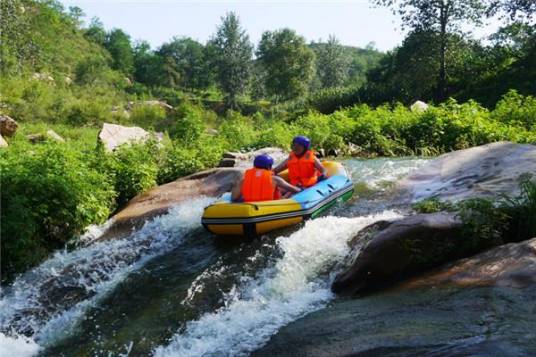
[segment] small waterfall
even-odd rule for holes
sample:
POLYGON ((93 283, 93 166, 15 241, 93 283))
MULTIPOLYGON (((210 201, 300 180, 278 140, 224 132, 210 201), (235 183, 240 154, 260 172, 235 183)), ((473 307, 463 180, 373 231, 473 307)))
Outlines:
POLYGON ((242 283, 234 287, 226 296, 223 307, 213 312, 204 314, 197 320, 188 322, 184 330, 174 335, 168 345, 159 347, 154 351, 156 356, 244 355, 262 346, 278 329, 302 316, 325 306, 334 297, 329 288, 333 275, 328 272, 345 257, 349 250, 348 242, 359 230, 376 221, 397 218, 401 216, 391 210, 378 214, 354 218, 326 217, 307 222, 303 228, 287 237, 277 238, 276 243, 282 254, 271 266, 250 277, 242 277, 242 283))
MULTIPOLYGON (((182 203, 170 209, 168 213, 157 217, 148 222, 139 230, 122 239, 98 242, 72 251, 60 251, 37 267, 20 277, 8 288, 3 290, 0 302, 0 351, 0 355, 21 355, 35 353, 40 345, 45 346, 64 336, 73 330, 89 307, 93 306, 131 273, 139 269, 149 260, 180 245, 189 232, 200 227, 200 218, 204 208, 215 199, 204 197, 182 203)), ((107 229, 108 223, 100 227, 93 227, 84 237, 84 244, 94 240, 107 229)))

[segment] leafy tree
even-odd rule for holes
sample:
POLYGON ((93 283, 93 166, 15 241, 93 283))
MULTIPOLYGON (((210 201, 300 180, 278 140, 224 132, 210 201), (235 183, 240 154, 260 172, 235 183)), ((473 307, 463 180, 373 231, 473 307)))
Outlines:
POLYGON ((284 29, 271 32, 269 31, 263 33, 258 49, 257 54, 259 60, 265 68, 267 73, 266 78, 266 88, 268 92, 278 100, 295 98, 305 93, 312 78, 314 71, 314 52, 307 46, 303 37, 297 35, 295 31, 288 29, 284 29))
POLYGON ((78 28, 83 24, 83 20, 82 19, 85 15, 85 14, 81 8, 77 6, 71 6, 70 8, 69 6, 69 11, 68 15, 72 20, 75 26, 78 28))
POLYGON ((536 13, 536 2, 533 0, 491 0, 487 12, 487 16, 493 16, 498 13, 502 13, 503 17, 505 16, 512 21, 516 22, 529 23, 534 21, 536 13))
POLYGON ((166 63, 171 65, 179 76, 180 86, 189 89, 204 89, 208 87, 211 82, 212 72, 207 60, 207 56, 204 46, 198 42, 188 37, 182 38, 175 38, 170 42, 162 45, 157 54, 166 59, 166 63))
POLYGON ((253 51, 253 46, 249 39, 249 37, 241 26, 238 17, 235 13, 231 12, 222 18, 222 22, 213 38, 209 41, 208 46, 209 55, 216 70, 218 82, 220 87, 225 94, 226 104, 233 109, 237 106, 237 97, 245 92, 249 82, 251 73, 251 63, 253 51))
POLYGON ((103 24, 97 17, 93 17, 88 28, 84 32, 84 36, 88 39, 104 47, 106 40, 106 31, 103 24))
POLYGON ((144 41, 141 41, 134 46, 133 54, 134 58, 134 72, 133 72, 135 81, 142 83, 149 86, 163 85, 165 82, 163 70, 163 59, 152 51, 148 42, 144 41))
POLYGON ((127 75, 131 74, 133 70, 134 62, 133 50, 131 45, 130 36, 120 29, 114 29, 106 36, 105 47, 110 53, 112 57, 112 68, 118 70, 127 75))
MULTIPOLYGON (((439 58, 435 54, 440 46, 439 33, 432 31, 414 31, 407 36, 402 45, 386 55, 380 62, 379 66, 370 70, 367 76, 368 86, 364 100, 377 104, 387 101, 399 100, 405 103, 410 103, 418 99, 427 101, 433 99, 438 83, 437 73, 441 65, 439 58)), ((477 46, 471 42, 463 40, 459 35, 449 34, 447 41, 452 50, 448 52, 446 60, 450 63, 451 91, 446 94, 453 95, 456 88, 454 84, 459 83, 469 77, 466 72, 471 72, 472 68, 468 68, 466 64, 473 61, 472 57, 477 46)))
POLYGON ((439 45, 436 54, 439 61, 437 92, 436 98, 440 100, 446 98, 447 82, 447 63, 448 39, 448 33, 457 32, 461 31, 461 23, 468 22, 475 24, 480 24, 482 18, 488 9, 486 0, 436 0, 432 1, 426 0, 372 0, 376 5, 391 7, 393 11, 401 16, 404 27, 408 28, 414 31, 433 31, 439 33, 439 45))
POLYGON ((316 72, 321 84, 322 88, 328 88, 341 87, 348 81, 350 65, 350 58, 347 56, 344 48, 339 42, 335 36, 329 36, 327 43, 320 43, 315 46, 316 62, 316 72))

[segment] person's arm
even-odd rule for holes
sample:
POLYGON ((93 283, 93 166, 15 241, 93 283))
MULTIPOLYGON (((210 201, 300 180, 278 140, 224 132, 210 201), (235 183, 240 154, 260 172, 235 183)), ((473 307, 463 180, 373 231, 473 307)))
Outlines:
POLYGON ((241 191, 243 180, 243 176, 241 179, 236 182, 232 189, 231 194, 231 201, 233 202, 237 202, 241 200, 241 191))
POLYGON ((328 171, 327 170, 322 164, 318 158, 316 156, 314 159, 314 165, 317 171, 320 172, 321 176, 324 176, 324 178, 327 178, 328 171))
POLYGON ((282 171, 288 168, 287 167, 288 158, 286 159, 275 167, 273 170, 273 171, 276 175, 282 171))
POLYGON ((288 191, 294 193, 300 192, 302 189, 296 186, 290 184, 282 178, 274 175, 273 179, 277 187, 283 190, 284 191, 288 191))

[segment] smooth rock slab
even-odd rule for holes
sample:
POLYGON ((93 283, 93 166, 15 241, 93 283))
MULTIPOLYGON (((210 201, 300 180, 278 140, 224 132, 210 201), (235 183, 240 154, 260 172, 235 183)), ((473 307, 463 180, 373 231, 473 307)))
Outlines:
POLYGON ((474 197, 496 198, 503 194, 514 196, 519 194, 519 179, 524 174, 536 175, 536 146, 528 144, 515 144, 508 142, 497 142, 489 144, 444 154, 420 167, 418 171, 411 174, 399 182, 397 186, 403 200, 408 201, 416 201, 431 197, 436 197, 443 200, 457 201, 474 197))

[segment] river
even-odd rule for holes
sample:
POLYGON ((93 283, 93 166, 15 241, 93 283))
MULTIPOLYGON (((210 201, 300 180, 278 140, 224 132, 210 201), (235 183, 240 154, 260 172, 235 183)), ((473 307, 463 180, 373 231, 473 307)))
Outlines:
MULTIPOLYGON (((536 291, 529 289, 520 291, 479 288, 466 290, 436 289, 413 291, 393 291, 351 300, 338 298, 331 293, 330 286, 340 263, 349 251, 347 243, 357 231, 376 220, 397 218, 404 212, 389 199, 389 190, 397 180, 427 161, 419 158, 392 159, 350 160, 345 162, 356 184, 357 197, 345 204, 334 208, 323 217, 249 241, 218 239, 205 232, 199 223, 203 208, 216 198, 200 198, 178 205, 167 214, 154 219, 125 239, 95 243, 74 250, 57 252, 41 265, 17 279, 11 286, 4 289, 0 300, 0 355, 87 356, 154 355, 158 356, 293 355, 344 355, 364 351, 398 355, 421 353, 435 354, 498 351, 521 355, 536 350, 534 334, 535 306, 522 303, 536 300, 536 291)), ((98 235, 104 227, 94 227, 83 239, 89 240, 98 235)))

